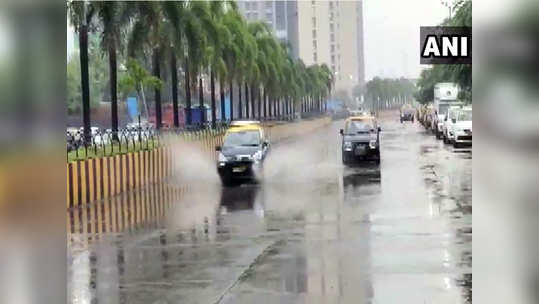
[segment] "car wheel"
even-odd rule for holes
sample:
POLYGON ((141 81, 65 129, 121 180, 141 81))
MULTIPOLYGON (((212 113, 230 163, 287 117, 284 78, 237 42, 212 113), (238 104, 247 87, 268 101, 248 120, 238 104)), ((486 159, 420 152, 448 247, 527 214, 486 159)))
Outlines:
POLYGON ((221 177, 221 181, 223 186, 225 187, 229 187, 233 185, 233 183, 232 179, 224 177, 221 177))
POLYGON ((349 161, 348 162, 348 158, 347 156, 343 151, 342 153, 342 163, 346 165, 349 161))

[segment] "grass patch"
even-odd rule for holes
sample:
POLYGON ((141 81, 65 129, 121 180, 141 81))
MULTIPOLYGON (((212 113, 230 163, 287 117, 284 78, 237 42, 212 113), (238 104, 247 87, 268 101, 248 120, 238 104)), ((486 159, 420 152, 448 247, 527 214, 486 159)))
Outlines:
POLYGON ((127 143, 116 143, 104 145, 91 145, 86 148, 84 147, 68 152, 67 157, 67 162, 83 160, 95 158, 125 154, 133 152, 144 151, 149 151, 154 149, 160 146, 159 140, 156 139, 152 140, 147 140, 140 142, 136 141, 127 143))

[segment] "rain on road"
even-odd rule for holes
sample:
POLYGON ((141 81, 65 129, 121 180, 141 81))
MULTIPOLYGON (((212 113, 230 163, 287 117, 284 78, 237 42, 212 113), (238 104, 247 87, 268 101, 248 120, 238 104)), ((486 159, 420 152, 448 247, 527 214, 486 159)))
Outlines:
MULTIPOLYGON (((427 303, 471 303, 471 244, 472 158, 471 149, 454 149, 438 141, 418 124, 399 124, 397 114, 381 119, 381 163, 344 167, 341 162, 339 129, 344 122, 336 121, 326 128, 298 140, 275 144, 265 167, 264 181, 259 184, 249 184, 223 189, 212 173, 188 186, 172 181, 91 205, 83 210, 68 213, 68 301, 74 303, 427 303)), ((212 164, 205 164, 204 168, 214 168, 212 164)))

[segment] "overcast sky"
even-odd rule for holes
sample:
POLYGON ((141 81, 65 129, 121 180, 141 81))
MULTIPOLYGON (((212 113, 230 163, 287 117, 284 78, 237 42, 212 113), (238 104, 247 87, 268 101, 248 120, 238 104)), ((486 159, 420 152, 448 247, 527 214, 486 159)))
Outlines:
POLYGON ((364 0, 365 73, 366 81, 376 76, 385 77, 397 77, 418 78, 421 68, 419 61, 419 26, 435 26, 442 22, 449 14, 448 9, 442 5, 440 0, 364 0))

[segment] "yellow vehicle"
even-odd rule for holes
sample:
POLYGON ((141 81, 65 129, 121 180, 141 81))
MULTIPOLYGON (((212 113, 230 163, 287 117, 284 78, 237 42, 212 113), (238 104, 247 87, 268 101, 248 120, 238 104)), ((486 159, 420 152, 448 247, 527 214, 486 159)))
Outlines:
POLYGON ((238 180, 256 180, 262 172, 263 167, 263 163, 269 151, 270 145, 263 128, 259 123, 239 123, 231 126, 226 132, 224 137, 223 146, 215 147, 218 152, 217 170, 223 184, 229 185, 238 180))

